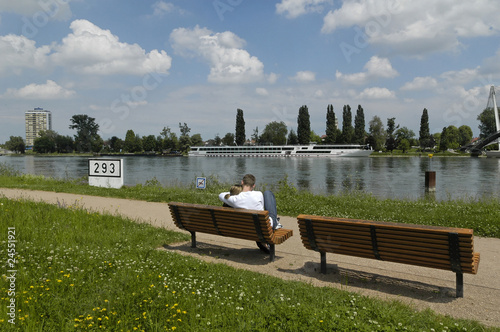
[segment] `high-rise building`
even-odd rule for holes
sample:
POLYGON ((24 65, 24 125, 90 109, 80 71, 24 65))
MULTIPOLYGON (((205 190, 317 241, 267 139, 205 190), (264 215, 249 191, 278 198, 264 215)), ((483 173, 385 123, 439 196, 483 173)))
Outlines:
POLYGON ((34 145, 34 141, 39 135, 40 131, 52 130, 52 116, 51 112, 42 108, 37 107, 32 110, 25 112, 26 143, 26 147, 31 147, 34 145))

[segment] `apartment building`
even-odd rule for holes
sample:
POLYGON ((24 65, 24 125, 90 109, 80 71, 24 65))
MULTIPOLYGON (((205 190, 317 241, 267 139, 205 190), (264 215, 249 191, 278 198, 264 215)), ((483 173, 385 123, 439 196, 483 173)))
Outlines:
POLYGON ((51 112, 38 107, 33 110, 25 111, 26 144, 27 148, 34 146, 34 141, 39 135, 40 131, 52 130, 52 116, 51 112))

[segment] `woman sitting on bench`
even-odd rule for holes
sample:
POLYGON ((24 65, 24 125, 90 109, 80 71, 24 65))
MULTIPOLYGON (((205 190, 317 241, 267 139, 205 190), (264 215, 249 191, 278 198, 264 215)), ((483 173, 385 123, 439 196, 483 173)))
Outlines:
MULTIPOLYGON (((242 191, 237 195, 231 195, 230 192, 224 192, 219 195, 219 199, 225 204, 231 207, 236 208, 249 209, 262 211, 267 209, 270 219, 273 230, 276 229, 282 228, 277 215, 277 207, 274 195, 271 191, 265 191, 264 194, 260 191, 254 190, 256 181, 255 175, 250 174, 246 174, 241 181, 242 191)), ((267 253, 269 252, 268 247, 264 244, 257 242, 260 249, 267 253)))

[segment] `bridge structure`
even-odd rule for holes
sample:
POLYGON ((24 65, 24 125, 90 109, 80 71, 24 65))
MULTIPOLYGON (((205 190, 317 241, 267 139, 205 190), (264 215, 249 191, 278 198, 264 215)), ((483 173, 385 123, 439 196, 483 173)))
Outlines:
POLYGON ((495 118, 496 131, 487 137, 469 144, 462 147, 461 150, 469 152, 473 155, 479 155, 483 153, 483 150, 486 146, 494 144, 498 144, 498 151, 493 150, 486 152, 487 156, 496 157, 500 157, 500 120, 499 113, 496 101, 495 91, 495 87, 491 86, 487 105, 485 109, 491 108, 493 109, 495 118))

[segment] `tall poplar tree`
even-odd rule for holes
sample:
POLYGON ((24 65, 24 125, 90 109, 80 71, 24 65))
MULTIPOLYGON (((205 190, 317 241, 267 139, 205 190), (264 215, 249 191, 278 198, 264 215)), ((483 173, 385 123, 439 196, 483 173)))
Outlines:
POLYGON ((336 142, 337 138, 337 129, 335 113, 334 112, 333 107, 331 104, 327 106, 326 125, 326 130, 325 135, 326 133, 325 143, 330 144, 332 144, 336 142))
POLYGON ((299 114, 297 120, 298 125, 297 130, 298 143, 302 145, 304 145, 309 144, 311 131, 310 126, 310 118, 307 106, 303 105, 304 106, 301 106, 299 110, 299 114))
POLYGON ((387 127, 386 148, 387 150, 392 152, 396 147, 396 142, 395 138, 394 133, 397 128, 399 128, 399 124, 396 128, 395 122, 395 118, 394 117, 392 118, 388 118, 387 121, 387 127))
POLYGON ((419 134, 419 139, 420 147, 423 149, 432 147, 433 143, 433 141, 431 138, 429 126, 429 121, 428 112, 426 108, 424 108, 423 111, 421 118, 419 134))
POLYGON ((354 127, 354 143, 361 144, 365 144, 365 138, 366 134, 365 127, 365 122, 364 111, 360 104, 358 107, 355 118, 354 122, 355 126, 354 127))
POLYGON ((236 145, 240 146, 244 145, 246 139, 245 130, 245 123, 243 115, 243 110, 239 109, 237 109, 236 123, 235 134, 235 141, 236 145))
POLYGON ((351 109, 349 105, 344 105, 343 110, 343 119, 342 128, 341 143, 352 143, 354 135, 354 129, 352 125, 352 116, 351 109))

